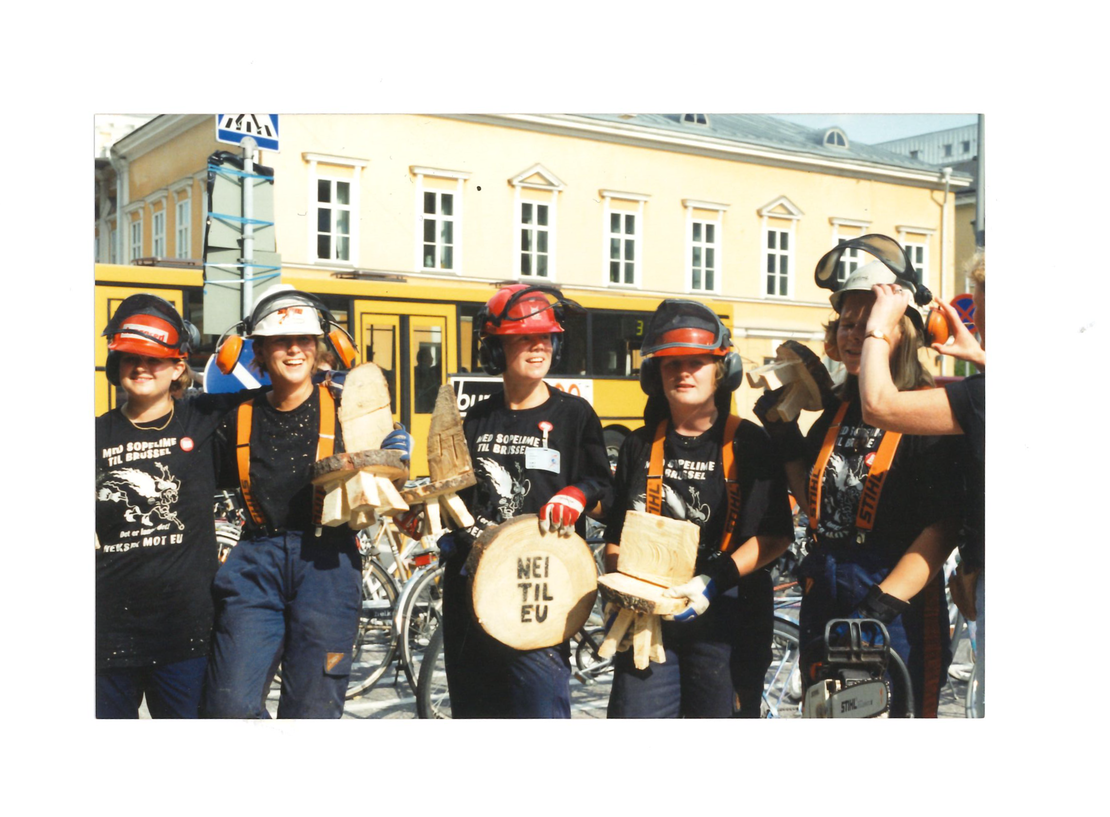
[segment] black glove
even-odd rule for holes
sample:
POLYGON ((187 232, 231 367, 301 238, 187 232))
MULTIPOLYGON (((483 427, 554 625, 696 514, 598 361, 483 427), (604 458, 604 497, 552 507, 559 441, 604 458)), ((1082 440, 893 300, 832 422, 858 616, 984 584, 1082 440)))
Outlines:
POLYGON ((871 587, 867 595, 853 613, 853 618, 868 618, 878 620, 884 624, 889 624, 896 618, 910 608, 910 603, 886 593, 876 584, 871 587))
POLYGON ((786 422, 767 419, 767 413, 781 398, 785 387, 773 390, 766 390, 753 406, 753 412, 760 421, 770 437, 773 447, 781 462, 788 462, 805 459, 806 448, 805 441, 796 420, 786 422))

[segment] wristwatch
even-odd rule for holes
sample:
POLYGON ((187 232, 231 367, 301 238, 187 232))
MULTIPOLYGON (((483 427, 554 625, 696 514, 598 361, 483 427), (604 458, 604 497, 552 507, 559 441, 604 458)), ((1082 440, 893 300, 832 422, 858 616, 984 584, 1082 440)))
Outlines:
POLYGON ((868 331, 864 338, 873 337, 885 341, 889 345, 891 345, 891 340, 885 333, 880 330, 872 330, 868 331))

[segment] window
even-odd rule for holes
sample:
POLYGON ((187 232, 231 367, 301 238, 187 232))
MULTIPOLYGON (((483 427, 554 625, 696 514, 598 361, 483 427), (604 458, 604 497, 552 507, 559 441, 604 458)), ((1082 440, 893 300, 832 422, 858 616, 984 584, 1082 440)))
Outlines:
POLYGON ((928 276, 926 245, 922 243, 915 243, 905 242, 904 246, 909 255, 912 264, 915 270, 919 271, 920 279, 924 284, 928 276))
POLYGON ((628 284, 635 284, 635 271, 637 235, 636 226, 637 215, 633 213, 619 212, 611 212, 609 223, 609 283, 628 284))
POLYGON ((317 199, 316 256, 318 260, 340 261, 349 262, 351 258, 351 182, 342 180, 325 178, 317 178, 317 199))
POLYGON ((905 249, 914 268, 918 273, 920 282, 926 286, 930 285, 930 273, 929 266, 930 260, 928 248, 932 237, 936 232, 935 228, 922 226, 896 225, 897 239, 905 249))
POLYGON ((155 257, 164 257, 166 254, 165 249, 166 245, 165 226, 165 209, 152 214, 152 255, 155 257))
POLYGON ((191 200, 187 198, 176 202, 175 223, 176 258, 189 258, 191 251, 190 235, 191 219, 191 200))
POLYGON ((454 193, 435 191, 426 191, 423 195, 423 269, 454 270, 455 229, 454 193))
POLYGON ((964 140, 961 144, 961 151, 966 154, 970 152, 970 141, 964 140))
POLYGON ((141 216, 132 221, 130 225, 129 261, 142 257, 142 220, 141 216))
POLYGON ((549 205, 536 202, 521 201, 520 206, 520 222, 518 227, 520 238, 520 250, 518 271, 521 276, 549 277, 549 205))
POLYGON ((791 262, 791 244, 789 231, 769 228, 766 233, 767 239, 765 254, 765 295, 780 297, 788 297, 789 274, 791 262))
MULTIPOLYGON (((861 264, 860 249, 856 247, 852 247, 843 252, 838 263, 837 279, 839 283, 844 283, 847 279, 861 264)), ((838 240, 838 246, 846 243, 845 239, 838 240)))
POLYGON ((911 150, 909 154, 911 158, 915 159, 919 159, 920 157, 920 150, 911 150))
POLYGON ((953 144, 945 144, 943 147, 945 157, 952 157, 953 144))
POLYGON ((708 125, 706 114, 683 114, 683 123, 690 123, 700 125, 708 125))
POLYGON ((691 290, 716 291, 717 283, 716 277, 717 267, 717 225, 711 222, 694 221, 691 226, 691 290))
POLYGON ((848 148, 848 141, 845 133, 837 128, 832 128, 825 132, 824 145, 841 148, 848 148))

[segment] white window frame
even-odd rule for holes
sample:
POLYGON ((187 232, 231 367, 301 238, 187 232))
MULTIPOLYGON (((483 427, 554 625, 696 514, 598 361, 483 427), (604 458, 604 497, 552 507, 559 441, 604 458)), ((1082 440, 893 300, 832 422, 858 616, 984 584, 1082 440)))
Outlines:
POLYGON ((930 249, 933 237, 937 231, 932 228, 904 225, 896 225, 899 243, 911 253, 911 261, 915 269, 919 271, 920 281, 922 285, 931 289, 933 276, 931 268, 931 256, 930 249), (920 267, 918 262, 917 253, 910 251, 920 249, 921 263, 920 267))
POLYGON ((516 275, 521 278, 552 280, 551 269, 551 227, 550 223, 551 209, 550 203, 531 199, 521 199, 517 204, 517 223, 514 237, 518 250, 516 254, 516 275), (527 205, 533 208, 534 218, 532 223, 524 223, 524 210, 527 205), (522 244, 525 230, 531 234, 531 248, 526 250, 522 244), (539 208, 545 208, 548 222, 542 226, 539 222, 539 208), (524 255, 528 255, 532 272, 525 272, 523 268, 524 255), (545 263, 545 272, 541 274, 538 268, 538 262, 542 255, 545 263), (539 238, 542 233, 545 238, 546 249, 541 251, 539 247, 539 238))
POLYGON ((558 201, 565 184, 539 163, 508 180, 514 189, 514 205, 515 223, 511 264, 515 277, 522 280, 542 280, 552 282, 557 280, 557 256, 556 249, 558 201), (536 229, 539 225, 524 225, 523 220, 523 208, 525 204, 548 207, 548 223, 545 229, 547 234, 547 275, 524 274, 521 268, 522 257, 524 253, 522 245, 522 233, 524 229, 536 229), (528 191, 549 191, 548 199, 542 201, 539 195, 529 195, 528 191))
MULTIPOLYGON (((831 247, 835 248, 843 241, 847 241, 868 234, 871 225, 871 221, 834 217, 830 217, 829 221, 832 226, 832 236, 831 247), (852 234, 844 236, 839 235, 842 227, 853 229, 852 234)), ((837 274, 840 283, 847 279, 854 270, 866 263, 866 259, 858 248, 853 248, 842 255, 840 264, 846 268, 852 265, 845 276, 841 279, 839 268, 837 274)))
MULTIPOLYGON (((308 186, 306 195, 308 207, 306 256, 310 264, 348 268, 357 266, 360 256, 361 236, 360 228, 362 172, 370 162, 365 159, 317 153, 305 152, 301 157, 308 164, 307 180, 308 186), (348 259, 322 258, 318 255, 319 219, 319 181, 327 181, 331 183, 334 196, 336 181, 350 184, 348 205, 338 206, 333 200, 329 209, 342 209, 348 212, 348 259), (326 166, 342 167, 352 169, 349 177, 327 172, 326 166)), ((332 254, 334 255, 336 244, 332 231, 332 254)))
POLYGON ((166 257, 166 211, 164 207, 160 210, 152 212, 152 237, 151 254, 153 257, 162 258, 166 257))
POLYGON ((722 288, 721 273, 723 269, 722 242, 724 212, 730 205, 690 199, 684 199, 683 204, 686 211, 686 283, 687 293, 719 294, 722 288), (702 285, 696 287, 694 280, 693 250, 697 246, 703 247, 702 285), (699 224, 715 227, 715 240, 711 243, 704 240, 697 242, 694 238, 694 225, 699 224), (713 275, 713 287, 706 287, 704 278, 706 249, 712 249, 714 254, 713 275), (712 220, 694 215, 694 209, 716 211, 716 219, 712 220))
POLYGON ((650 199, 650 195, 607 190, 599 190, 603 203, 602 260, 602 284, 607 287, 630 289, 637 289, 642 287, 642 269, 644 250, 643 238, 645 203, 650 199), (611 255, 611 241, 615 236, 619 236, 620 245, 620 281, 614 282, 610 280, 610 266, 613 259, 611 255), (633 271, 633 282, 624 282, 625 263, 629 263, 625 257, 626 241, 632 241, 633 253, 632 263, 633 271), (613 200, 637 202, 636 210, 614 209, 611 205, 613 200), (622 231, 618 233, 611 233, 611 218, 612 214, 620 214, 622 218, 622 231), (634 229, 630 239, 628 233, 623 232, 623 216, 634 216, 634 229))
POLYGON ((175 203, 175 258, 189 258, 191 251, 191 197, 179 198, 175 203))
POLYGON ((469 172, 410 165, 410 172, 415 178, 415 194, 414 209, 415 213, 414 234, 415 242, 414 271, 446 274, 461 275, 464 269, 463 240, 464 208, 464 183, 472 176, 469 172), (424 267, 424 224, 426 217, 424 211, 424 196, 426 192, 437 193, 436 216, 436 256, 433 267, 424 267), (449 218, 452 223, 452 266, 448 269, 440 268, 442 246, 440 240, 439 224, 445 217, 439 213, 442 201, 438 194, 448 193, 453 196, 452 214, 449 218), (455 180, 454 190, 445 190, 441 188, 425 187, 424 181, 426 177, 455 180))
POLYGON ((127 226, 126 242, 124 258, 120 260, 122 264, 128 264, 139 258, 143 257, 142 251, 143 243, 142 239, 145 202, 139 201, 125 208, 122 215, 127 226))
MULTIPOLYGON (((780 196, 757 211, 761 218, 761 237, 759 267, 760 272, 759 283, 759 293, 761 298, 767 300, 789 300, 794 298, 797 239, 797 223, 805 214, 785 196, 780 196), (787 259, 786 284, 787 291, 785 295, 767 293, 767 260, 770 253, 768 246, 768 236, 772 230, 788 234, 788 247, 785 253, 787 259), (778 222, 787 221, 788 227, 779 227, 778 222), (775 212, 781 207, 786 212, 775 212)), ((782 273, 776 272, 776 277, 782 273)))

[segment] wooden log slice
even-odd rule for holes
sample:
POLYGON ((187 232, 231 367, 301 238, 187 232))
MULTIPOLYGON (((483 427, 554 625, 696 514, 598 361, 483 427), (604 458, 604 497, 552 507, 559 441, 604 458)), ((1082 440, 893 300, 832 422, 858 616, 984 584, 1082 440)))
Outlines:
POLYGON ((423 503, 427 499, 444 494, 455 493, 477 483, 475 473, 471 472, 437 482, 433 482, 407 489, 401 492, 402 498, 410 505, 423 503))
POLYGON ((388 385, 380 368, 374 364, 367 362, 353 368, 345 376, 342 397, 338 411, 338 416, 343 432, 345 447, 353 452, 380 448, 382 439, 394 429, 390 405, 388 385))
POLYGON ((598 579, 598 589, 604 602, 614 604, 626 610, 655 615, 672 615, 686 608, 686 599, 665 598, 662 594, 665 588, 621 573, 608 573, 598 579))
POLYGON ((402 452, 398 450, 388 450, 374 449, 350 453, 344 452, 316 461, 311 467, 311 481, 315 484, 324 484, 349 478, 356 472, 364 469, 389 479, 399 479, 408 477, 408 466, 401 460, 402 452))
POLYGON ((832 392, 833 384, 831 376, 817 355, 805 345, 797 341, 787 340, 776 349, 776 357, 785 360, 795 360, 801 363, 799 380, 805 384, 808 400, 801 408, 812 411, 823 409, 824 398, 832 392))
POLYGON ((586 623, 598 592, 596 567, 589 546, 577 534, 566 537, 540 531, 536 514, 528 514, 488 529, 475 541, 466 565, 476 620, 487 634, 510 647, 521 650, 549 647, 563 643, 586 623))

